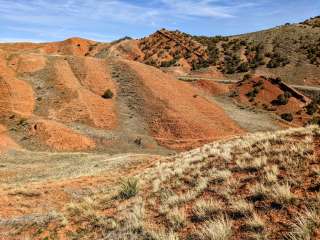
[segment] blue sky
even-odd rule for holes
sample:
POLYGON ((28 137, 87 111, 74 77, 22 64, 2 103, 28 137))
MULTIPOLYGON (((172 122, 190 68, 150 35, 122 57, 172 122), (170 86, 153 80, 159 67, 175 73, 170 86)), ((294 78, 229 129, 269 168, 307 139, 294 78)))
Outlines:
POLYGON ((36 42, 60 40, 75 36, 101 41, 111 41, 127 35, 136 38, 146 36, 160 28, 177 29, 191 34, 202 35, 229 35, 250 32, 264 29, 290 22, 299 22, 312 16, 320 15, 320 0, 0 0, 0 41, 32 41, 36 42))

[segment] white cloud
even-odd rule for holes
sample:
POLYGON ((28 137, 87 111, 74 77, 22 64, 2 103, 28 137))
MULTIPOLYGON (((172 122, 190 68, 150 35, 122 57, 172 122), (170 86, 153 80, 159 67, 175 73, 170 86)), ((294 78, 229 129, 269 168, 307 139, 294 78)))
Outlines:
POLYGON ((172 12, 181 16, 207 17, 234 17, 229 13, 230 8, 218 5, 216 1, 200 0, 193 1, 191 0, 161 0, 172 12))
MULTIPOLYGON (((36 38, 49 38, 60 39, 72 35, 77 35, 81 30, 82 36, 92 36, 96 33, 100 33, 104 31, 111 32, 119 32, 118 26, 122 24, 128 28, 132 28, 144 26, 151 28, 159 28, 163 26, 173 26, 180 20, 192 20, 200 17, 207 18, 227 18, 234 17, 239 9, 250 6, 250 2, 242 0, 146 0, 144 5, 138 4, 128 0, 27 0, 0 0, 0 22, 4 22, 8 24, 0 26, 0 29, 5 28, 10 29, 16 32, 26 32, 30 34, 34 34, 36 38), (90 31, 87 33, 83 31, 90 31)), ((96 38, 105 39, 116 38, 121 36, 108 36, 106 37, 101 35, 96 38)))
POLYGON ((40 39, 31 39, 15 38, 1 38, 0 36, 0 43, 10 43, 21 42, 26 43, 26 42, 30 43, 28 42, 33 43, 38 43, 45 42, 44 40, 40 39))
POLYGON ((57 1, 41 0, 19 1, 0 0, 0 18, 21 22, 52 25, 63 24, 74 24, 78 21, 90 20, 95 21, 99 20, 107 22, 110 21, 118 21, 128 23, 134 23, 151 24, 168 18, 172 19, 190 17, 232 17, 232 8, 238 8, 239 4, 230 7, 222 5, 221 2, 212 0, 155 0, 146 6, 138 5, 122 0, 77 0, 57 1))

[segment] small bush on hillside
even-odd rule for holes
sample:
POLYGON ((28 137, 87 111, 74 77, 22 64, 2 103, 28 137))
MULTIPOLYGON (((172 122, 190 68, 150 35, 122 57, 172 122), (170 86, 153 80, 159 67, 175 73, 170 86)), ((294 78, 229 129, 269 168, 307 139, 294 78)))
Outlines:
POLYGON ((290 63, 287 57, 282 57, 280 54, 276 53, 275 53, 270 56, 270 58, 271 58, 267 65, 268 68, 276 68, 281 66, 283 67, 290 63))
POLYGON ((264 84, 262 80, 260 80, 252 86, 256 87, 260 87, 264 84))
POLYGON ((164 67, 169 67, 175 64, 176 63, 176 59, 171 59, 173 60, 161 62, 161 65, 159 66, 164 67))
POLYGON ((285 97, 289 99, 290 97, 291 99, 292 95, 290 92, 286 91, 285 90, 284 95, 285 97))
POLYGON ((121 188, 119 194, 120 198, 124 199, 128 199, 135 196, 138 193, 139 189, 139 184, 138 179, 133 179, 133 178, 122 182, 121 184, 121 188))
POLYGON ((278 78, 272 78, 268 79, 272 82, 271 83, 275 85, 276 84, 280 84, 282 82, 281 78, 277 77, 278 78))
POLYGON ((106 90, 102 96, 102 98, 107 99, 112 99, 114 95, 112 91, 109 89, 107 90, 106 90))
POLYGON ((249 64, 245 62, 244 62, 240 64, 237 69, 239 73, 240 72, 248 72, 249 70, 249 64))
POLYGON ((253 76, 250 74, 245 74, 243 78, 243 80, 247 80, 251 78, 253 76))
POLYGON ((284 94, 280 94, 277 98, 278 99, 276 99, 271 102, 273 106, 274 105, 286 105, 288 103, 288 99, 284 94))
POLYGON ((318 106, 316 102, 314 101, 311 102, 311 103, 306 106, 307 114, 312 115, 318 111, 318 106))
POLYGON ((250 98, 255 98, 260 91, 261 87, 255 86, 257 87, 254 87, 251 91, 246 94, 247 97, 250 98))
POLYGON ((281 118, 289 122, 292 122, 293 120, 293 115, 290 113, 283 113, 285 114, 281 114, 281 118))
POLYGON ((156 67, 157 66, 157 62, 154 60, 152 59, 147 61, 146 60, 145 64, 156 67))
POLYGON ((192 70, 198 70, 204 68, 208 68, 210 65, 208 61, 203 59, 199 59, 199 61, 198 62, 194 61, 192 64, 192 70))
POLYGON ((313 117, 309 122, 309 124, 314 125, 319 125, 320 127, 320 118, 318 117, 313 117))
POLYGON ((225 66, 224 67, 224 72, 227 74, 231 74, 235 73, 237 69, 240 62, 240 58, 238 56, 234 55, 231 53, 225 53, 227 54, 224 59, 225 66))

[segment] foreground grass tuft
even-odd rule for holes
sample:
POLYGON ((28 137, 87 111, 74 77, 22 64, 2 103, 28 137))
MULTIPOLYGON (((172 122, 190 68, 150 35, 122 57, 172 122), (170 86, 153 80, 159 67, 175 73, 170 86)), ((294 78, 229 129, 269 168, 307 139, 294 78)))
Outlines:
POLYGON ((215 220, 207 221, 201 229, 200 235, 202 240, 226 240, 231 238, 232 234, 232 227, 231 223, 227 217, 221 216, 215 220))
POLYGON ((138 179, 132 178, 122 182, 121 184, 121 188, 119 194, 120 198, 124 199, 128 199, 132 197, 136 196, 139 190, 139 183, 138 179))

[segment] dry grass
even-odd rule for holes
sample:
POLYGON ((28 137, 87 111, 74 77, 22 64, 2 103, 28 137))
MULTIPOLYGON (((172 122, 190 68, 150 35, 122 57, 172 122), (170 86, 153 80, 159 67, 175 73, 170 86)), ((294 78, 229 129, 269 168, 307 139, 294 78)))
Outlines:
POLYGON ((217 214, 221 211, 221 206, 224 204, 220 201, 219 201, 211 199, 207 200, 201 199, 195 203, 193 208, 192 210, 194 215, 193 217, 199 221, 200 220, 201 221, 209 218, 216 215, 217 214))
POLYGON ((319 213, 314 210, 307 210, 304 212, 299 214, 296 218, 294 223, 292 224, 291 228, 292 228, 291 232, 287 234, 286 239, 291 240, 295 240, 302 239, 309 240, 313 239, 313 234, 316 229, 320 227, 320 218, 319 213))
POLYGON ((225 217, 222 216, 218 218, 218 219, 205 222, 206 223, 202 226, 199 234, 203 240, 226 240, 231 238, 232 234, 232 225, 229 219, 225 217))
POLYGON ((295 199, 295 195, 292 193, 290 189, 291 189, 290 185, 287 183, 282 185, 278 184, 274 185, 272 188, 270 193, 272 198, 275 201, 282 204, 286 204, 291 202, 295 199))
POLYGON ((319 192, 309 190, 315 187, 319 177, 318 171, 320 164, 315 157, 313 141, 315 137, 320 137, 320 128, 311 127, 270 133, 259 133, 237 138, 227 141, 216 142, 191 151, 174 155, 163 160, 154 166, 134 176, 134 181, 126 181, 120 184, 120 191, 117 185, 108 197, 103 190, 95 192, 91 198, 69 205, 64 212, 64 216, 70 226, 77 229, 75 237, 84 236, 88 239, 100 238, 105 239, 193 239, 192 235, 202 239, 282 239, 286 237, 292 240, 314 238, 319 225, 320 197, 319 192), (302 211, 310 207, 315 210, 302 211), (299 217, 294 220, 293 213, 299 217), (278 221, 286 223, 280 225, 278 221))

